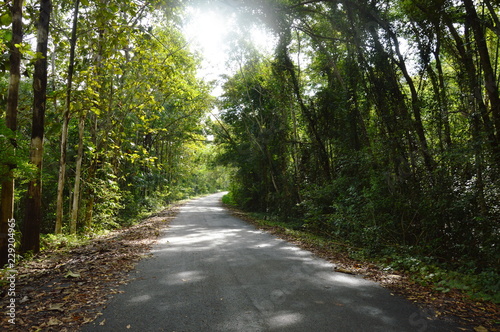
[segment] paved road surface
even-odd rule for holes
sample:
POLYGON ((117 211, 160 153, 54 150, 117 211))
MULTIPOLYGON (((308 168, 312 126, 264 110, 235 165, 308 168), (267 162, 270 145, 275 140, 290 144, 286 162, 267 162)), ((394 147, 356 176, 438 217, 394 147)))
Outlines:
POLYGON ((376 284, 358 277, 334 272, 334 265, 316 257, 310 253, 261 231, 228 214, 219 203, 222 193, 187 202, 153 249, 153 257, 140 262, 132 277, 137 278, 122 289, 126 292, 117 295, 96 322, 85 327, 82 331, 190 331, 194 332, 217 331, 293 331, 305 332, 336 331, 420 331, 452 331, 456 329, 444 322, 427 320, 428 314, 376 284))

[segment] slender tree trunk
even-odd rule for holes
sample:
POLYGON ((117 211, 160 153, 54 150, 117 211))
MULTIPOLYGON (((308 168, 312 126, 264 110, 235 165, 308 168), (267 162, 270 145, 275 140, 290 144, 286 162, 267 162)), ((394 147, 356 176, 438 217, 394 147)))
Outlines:
MULTIPOLYGON (((7 102, 6 119, 6 126, 14 133, 17 129, 17 116, 20 76, 20 65, 21 55, 19 50, 15 45, 21 43, 23 38, 22 29, 22 0, 14 0, 11 10, 12 18, 12 29, 13 35, 10 48, 10 73, 7 102)), ((14 204, 14 178, 13 174, 14 164, 8 164, 9 170, 8 179, 2 182, 1 187, 0 210, 0 267, 7 263, 8 253, 8 221, 13 218, 14 204)), ((12 155, 15 153, 16 141, 12 136, 11 141, 12 155)))
POLYGON ((91 195, 87 204, 85 216, 85 227, 86 225, 87 229, 90 229, 92 225, 93 215, 93 208, 95 201, 95 196, 93 195, 91 195))
MULTIPOLYGON (((99 104, 99 108, 102 114, 108 114, 108 105, 112 105, 112 94, 105 96, 104 91, 106 87, 105 69, 103 67, 104 54, 107 40, 106 30, 102 29, 98 31, 97 54, 97 60, 95 64, 97 81, 99 81, 99 85, 97 89, 99 104)), ((99 140, 97 136, 99 120, 97 115, 91 112, 89 113, 90 131, 91 141, 96 148, 90 164, 86 179, 88 183, 95 183, 95 178, 99 165, 100 152, 103 151, 105 143, 104 140, 99 140)), ((86 195, 89 198, 85 210, 84 224, 88 229, 92 224, 94 201, 95 203, 94 190, 91 186, 87 186, 86 195)))
POLYGON ((392 29, 389 23, 382 20, 376 15, 372 13, 373 18, 375 19, 388 34, 393 43, 396 57, 397 57, 396 64, 400 69, 410 90, 413 117, 413 121, 410 122, 417 136, 421 153, 428 171, 432 175, 434 168, 434 161, 431 154, 430 154, 424 128, 421 115, 420 100, 418 93, 412 78, 408 71, 405 60, 401 52, 398 38, 396 34, 392 29))
POLYGON ((79 128, 79 137, 77 157, 76 167, 75 174, 75 180, 73 192, 73 204, 71 212, 70 227, 70 233, 75 234, 77 230, 78 214, 79 214, 80 196, 81 173, 83 158, 83 141, 85 122, 85 116, 83 112, 80 116, 78 128, 79 128))
POLYGON ((296 74, 293 63, 289 56, 287 48, 289 41, 288 41, 282 37, 284 39, 279 41, 279 55, 282 68, 280 69, 289 74, 292 82, 292 88, 302 113, 308 121, 309 127, 312 133, 319 151, 318 150, 318 155, 325 179, 330 180, 331 178, 331 171, 329 155, 325 143, 318 130, 316 120, 313 115, 311 110, 309 110, 304 101, 301 94, 300 89, 299 81, 296 74))
POLYGON ((64 199, 63 194, 65 181, 66 165, 67 144, 68 136, 68 129, 70 118, 72 86, 73 80, 74 64, 77 35, 77 31, 79 8, 80 0, 75 0, 75 4, 73 20, 72 33, 70 44, 70 56, 68 70, 66 101, 66 107, 63 116, 63 122, 61 136, 59 172, 57 195, 56 222, 55 229, 55 233, 59 235, 62 231, 63 217, 63 205, 64 199))
MULTIPOLYGON (((415 140, 413 131, 411 115, 409 114, 404 100, 404 96, 399 84, 397 75, 390 61, 391 57, 385 50, 383 45, 380 39, 378 31, 372 26, 369 30, 374 42, 375 53, 374 60, 375 64, 374 68, 368 67, 368 80, 373 94, 377 112, 385 129, 390 148, 388 151, 388 160, 394 164, 394 173, 399 175, 401 167, 406 167, 411 154, 416 150, 412 142, 415 140)), ((362 50, 359 56, 363 57, 362 50)))
POLYGON ((40 232, 42 217, 41 207, 42 199, 42 183, 41 179, 43 155, 44 121, 46 106, 47 74, 47 54, 50 16, 52 8, 51 0, 40 0, 40 13, 37 32, 37 52, 40 56, 35 63, 35 70, 33 80, 33 90, 34 94, 33 109, 32 135, 31 140, 30 162, 35 166, 37 170, 35 178, 30 181, 26 197, 24 218, 20 252, 27 252, 28 251, 39 252, 40 246, 40 232))
POLYGON ((477 203, 479 207, 479 211, 482 216, 487 215, 488 210, 485 198, 485 187, 483 174, 484 166, 484 162, 481 133, 479 116, 477 112, 473 112, 471 119, 471 129, 473 141, 472 143, 474 150, 475 154, 474 158, 475 160, 476 176, 475 186, 476 192, 476 197, 477 203))
POLYGON ((489 11, 493 21, 495 24, 495 25, 492 29, 497 35, 498 36, 500 37, 500 21, 498 16, 494 8, 489 0, 483 0, 484 5, 485 4, 489 11))
MULTIPOLYGON (((88 198, 87 204, 86 206, 84 223, 88 230, 92 226, 93 213, 93 209, 95 201, 95 195, 94 190, 91 186, 87 186, 86 195, 88 198)), ((87 181, 95 181, 95 176, 98 169, 98 155, 94 154, 90 163, 87 177, 87 181)), ((90 112, 91 122, 90 133, 93 144, 97 147, 97 133, 98 119, 96 115, 90 112)))
POLYGON ((497 135, 495 133, 494 124, 493 124, 483 99, 483 94, 480 85, 476 84, 477 72, 470 50, 465 48, 465 45, 471 44, 466 40, 464 41, 460 36, 451 19, 447 16, 443 16, 444 22, 448 28, 455 42, 455 46, 459 55, 458 59, 462 63, 464 71, 467 73, 466 86, 467 84, 471 94, 474 98, 482 120, 485 132, 488 138, 489 143, 494 153, 497 164, 500 164, 500 146, 497 135))
POLYGON ((441 44, 439 35, 436 44, 436 49, 434 53, 435 56, 436 66, 438 73, 439 86, 440 94, 439 100, 441 100, 440 107, 441 105, 441 117, 444 128, 444 140, 448 148, 452 146, 451 131, 450 123, 449 118, 449 106, 446 86, 445 83, 444 73, 442 68, 440 52, 440 46, 441 44))
MULTIPOLYGON (((486 36, 482 27, 472 0, 464 0, 468 20, 473 32, 476 45, 479 55, 481 65, 483 72, 484 83, 491 107, 490 113, 492 114, 493 121, 498 136, 500 132, 500 96, 494 71, 492 66, 487 43, 486 42, 486 36)), ((499 151, 495 152, 499 154, 499 151)))

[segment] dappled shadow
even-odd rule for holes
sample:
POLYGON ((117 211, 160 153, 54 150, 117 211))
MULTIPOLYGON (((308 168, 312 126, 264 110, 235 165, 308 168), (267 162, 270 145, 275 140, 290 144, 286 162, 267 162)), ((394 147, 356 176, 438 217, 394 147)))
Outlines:
POLYGON ((181 210, 178 216, 153 250, 153 257, 140 263, 135 278, 113 302, 105 313, 103 326, 98 326, 99 320, 87 330, 109 330, 188 331, 442 331, 453 330, 447 323, 427 320, 428 314, 372 282, 359 277, 334 272, 334 265, 315 257, 311 253, 274 237, 247 224, 225 212, 218 202, 219 194, 188 203, 181 210))

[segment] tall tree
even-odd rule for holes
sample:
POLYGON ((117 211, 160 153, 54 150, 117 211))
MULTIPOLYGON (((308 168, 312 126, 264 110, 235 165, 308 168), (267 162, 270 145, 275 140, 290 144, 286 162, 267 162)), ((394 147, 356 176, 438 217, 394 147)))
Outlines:
MULTIPOLYGON (((21 53, 18 46, 22 43, 23 36, 22 27, 22 0, 14 0, 11 7, 12 25, 12 39, 10 43, 10 74, 7 103, 6 120, 6 127, 12 131, 12 136, 10 140, 10 146, 11 150, 9 152, 13 158, 15 149, 17 144, 14 136, 17 129, 17 119, 19 92, 21 53)), ((8 164, 9 172, 6 180, 2 182, 1 187, 0 212, 0 266, 3 266, 7 261, 8 241, 7 243, 8 221, 13 218, 14 204, 14 180, 13 169, 16 166, 13 162, 8 164)))
POLYGON ((61 132, 60 151, 59 172, 57 194, 56 221, 55 228, 55 233, 58 234, 62 232, 63 218, 63 213, 64 195, 63 197, 66 169, 66 160, 67 150, 68 132, 70 117, 72 98, 72 91, 75 57, 75 53, 77 38, 77 32, 79 12, 80 0, 75 0, 73 17, 72 32, 70 40, 70 54, 67 75, 65 109, 63 113, 63 120, 61 132))
POLYGON ((30 161, 36 168, 35 178, 30 180, 26 194, 25 211, 20 252, 26 252, 31 251, 37 253, 40 249, 40 231, 42 220, 42 178, 43 146, 46 104, 47 78, 47 67, 48 63, 47 58, 49 30, 49 25, 52 8, 52 0, 40 0, 40 10, 39 19, 37 25, 37 56, 33 78, 33 91, 34 95, 33 106, 30 161))
POLYGON ((475 6, 472 0, 464 0, 468 23, 470 24, 474 37, 483 75, 484 85, 489 100, 490 108, 489 112, 493 120, 493 123, 496 128, 496 146, 494 151, 497 162, 500 162, 500 138, 500 95, 498 85, 498 78, 493 68, 487 42, 487 35, 479 17, 478 16, 475 6))

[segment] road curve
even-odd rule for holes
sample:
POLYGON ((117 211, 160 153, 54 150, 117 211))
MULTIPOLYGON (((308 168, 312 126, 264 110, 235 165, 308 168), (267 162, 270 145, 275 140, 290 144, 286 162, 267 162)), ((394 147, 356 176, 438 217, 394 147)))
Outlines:
POLYGON ((336 331, 399 331, 456 331, 455 327, 443 321, 431 320, 428 312, 391 293, 377 284, 359 277, 334 272, 334 265, 326 261, 315 257, 311 253, 261 231, 231 215, 220 206, 220 193, 185 203, 176 218, 166 230, 152 250, 153 256, 139 263, 130 283, 122 288, 123 293, 116 295, 100 317, 93 323, 83 327, 81 331, 187 331, 192 332, 219 331, 295 331, 305 332, 336 331))

